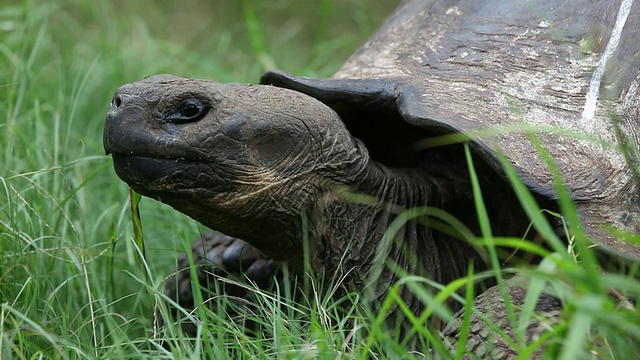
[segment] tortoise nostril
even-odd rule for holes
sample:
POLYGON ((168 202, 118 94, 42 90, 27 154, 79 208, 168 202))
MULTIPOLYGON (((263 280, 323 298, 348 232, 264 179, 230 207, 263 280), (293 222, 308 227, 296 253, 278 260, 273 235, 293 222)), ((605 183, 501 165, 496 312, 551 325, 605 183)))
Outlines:
POLYGON ((119 95, 115 95, 112 101, 112 104, 116 106, 114 107, 120 107, 121 103, 122 103, 121 99, 119 95))

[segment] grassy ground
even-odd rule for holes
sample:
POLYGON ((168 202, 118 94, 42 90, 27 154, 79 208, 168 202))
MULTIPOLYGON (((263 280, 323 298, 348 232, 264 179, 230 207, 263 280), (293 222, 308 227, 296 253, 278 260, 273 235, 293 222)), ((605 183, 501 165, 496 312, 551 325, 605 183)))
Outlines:
MULTIPOLYGON (((232 82, 256 82, 263 70, 277 68, 301 75, 329 76, 351 52, 371 34, 394 5, 391 1, 342 0, 303 2, 293 0, 213 2, 188 0, 178 2, 142 0, 136 1, 26 0, 0 6, 0 275, 0 359, 55 358, 199 358, 203 351, 223 359, 232 349, 238 358, 269 357, 367 357, 381 350, 411 358, 401 345, 376 327, 366 313, 353 315, 356 324, 334 319, 332 300, 310 301, 306 314, 281 308, 275 300, 265 300, 265 307, 274 314, 268 339, 249 339, 222 318, 211 318, 220 322, 212 333, 194 344, 183 341, 172 342, 174 354, 164 351, 153 337, 153 289, 174 266, 176 257, 204 228, 159 203, 143 201, 142 210, 149 269, 142 271, 132 240, 127 187, 113 174, 110 158, 102 153, 102 128, 113 91, 121 84, 160 72, 232 82), (367 332, 348 331, 363 325, 367 332)), ((611 288, 630 294, 640 293, 640 283, 630 277, 615 273, 604 275, 594 271, 597 262, 587 255, 578 266, 568 252, 559 249, 535 274, 535 285, 553 284, 568 304, 548 341, 561 345, 554 355, 568 359, 587 356, 592 349, 605 358, 637 358, 635 343, 640 337, 640 318, 635 310, 619 309, 607 294, 611 288), (591 336, 612 347, 609 352, 588 348, 591 336)), ((535 225, 553 239, 541 217, 535 225)), ((532 218, 540 212, 530 200, 532 218)))

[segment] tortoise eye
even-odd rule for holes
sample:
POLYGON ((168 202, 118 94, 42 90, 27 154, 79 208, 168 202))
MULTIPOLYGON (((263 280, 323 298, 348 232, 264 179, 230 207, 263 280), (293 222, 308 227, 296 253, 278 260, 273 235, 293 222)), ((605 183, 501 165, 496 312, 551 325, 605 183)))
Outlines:
POLYGON ((207 114, 209 110, 209 106, 205 104, 200 100, 196 98, 191 98, 183 100, 176 108, 167 117, 168 122, 180 123, 184 123, 197 121, 203 118, 207 114))

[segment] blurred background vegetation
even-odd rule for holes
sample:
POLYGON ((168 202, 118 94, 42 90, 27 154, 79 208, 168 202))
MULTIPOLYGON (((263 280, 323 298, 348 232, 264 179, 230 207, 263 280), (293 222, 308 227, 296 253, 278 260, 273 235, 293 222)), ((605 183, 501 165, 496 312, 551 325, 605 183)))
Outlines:
MULTIPOLYGON (((264 71, 277 68, 294 74, 318 77, 329 77, 373 33, 400 0, 245 0, 223 1, 185 0, 0 0, 0 359, 59 358, 200 358, 202 349, 209 347, 211 358, 224 358, 229 348, 247 357, 316 357, 321 351, 325 358, 379 356, 387 345, 406 359, 415 355, 384 331, 363 341, 363 333, 373 333, 375 326, 364 329, 362 324, 327 320, 326 307, 297 323, 288 316, 275 317, 272 333, 286 336, 250 340, 230 323, 209 323, 213 335, 230 341, 222 344, 179 342, 173 353, 164 350, 153 337, 154 291, 175 266, 176 259, 205 228, 168 207, 148 199, 142 201, 141 208, 149 270, 142 269, 134 246, 127 186, 115 176, 110 157, 103 154, 102 131, 112 95, 119 86, 159 72, 226 82, 256 82, 264 71)), ((549 342, 563 345, 564 359, 597 352, 597 358, 637 358, 637 341, 640 337, 640 313, 632 307, 622 311, 605 290, 613 288, 634 294, 640 293, 640 281, 616 272, 595 277, 577 264, 562 264, 556 270, 540 273, 540 278, 562 284, 567 300, 558 324, 546 335, 549 342), (593 334, 596 328, 594 346, 586 346, 593 334)), ((545 340, 541 340, 522 352, 523 359, 545 340)), ((552 256, 542 267, 556 263, 552 256)), ((332 307, 328 301, 318 306, 332 307)))
MULTIPOLYGON (((131 220, 128 210, 128 189, 113 173, 110 159, 102 150, 102 128, 112 95, 118 86, 152 74, 164 73, 229 82, 256 82, 265 70, 276 68, 300 75, 329 77, 352 52, 368 38, 399 1, 341 0, 304 1, 292 0, 261 1, 145 0, 130 1, 122 0, 0 0, 0 257, 0 358, 134 357, 136 345, 145 342, 152 325, 152 296, 142 291, 142 272, 131 241, 131 220)), ((158 282, 175 267, 175 258, 204 228, 155 201, 142 201, 142 217, 153 282, 158 282)))

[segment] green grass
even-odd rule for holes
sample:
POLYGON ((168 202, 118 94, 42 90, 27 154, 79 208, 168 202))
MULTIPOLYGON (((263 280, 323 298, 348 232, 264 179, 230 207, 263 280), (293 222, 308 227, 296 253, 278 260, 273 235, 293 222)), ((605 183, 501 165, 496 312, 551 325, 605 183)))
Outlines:
MULTIPOLYGON (((127 186, 116 177, 102 149, 102 128, 111 97, 117 86, 158 72, 230 82, 256 82, 263 71, 276 68, 307 76, 329 76, 371 34, 395 5, 386 1, 345 0, 304 2, 292 0, 262 1, 136 1, 27 0, 0 5, 0 291, 0 359, 63 358, 200 358, 203 353, 217 359, 232 355, 239 358, 355 358, 415 356, 396 335, 384 328, 384 310, 399 300, 396 295, 400 287, 409 286, 427 305, 422 314, 405 314, 416 325, 417 341, 430 342, 437 352, 445 351, 437 336, 423 327, 433 315, 452 316, 441 304, 483 274, 476 274, 443 287, 420 278, 407 276, 398 284, 392 284, 379 313, 370 310, 363 295, 354 293, 337 300, 326 291, 311 292, 308 297, 293 303, 290 289, 280 289, 282 298, 260 293, 261 309, 256 318, 262 325, 264 336, 248 337, 222 312, 198 311, 197 315, 206 321, 196 342, 186 341, 175 326, 154 334, 153 315, 161 282, 175 266, 175 260, 205 228, 163 205, 149 200, 141 202, 147 261, 142 268, 133 236, 127 186), (172 353, 159 346, 165 339, 172 353)), ((567 307, 545 340, 550 344, 549 357, 588 358, 590 351, 598 352, 602 358, 636 358, 640 329, 640 316, 637 311, 619 307, 607 294, 614 290, 631 297, 640 293, 640 283, 633 276, 618 272, 598 273, 598 261, 585 246, 585 235, 568 225, 567 232, 575 235, 579 258, 557 247, 552 255, 533 244, 524 244, 547 256, 540 266, 529 270, 532 290, 523 310, 524 319, 531 317, 537 293, 549 287, 562 298, 567 307)), ((511 177, 536 230, 549 239, 559 240, 526 188, 511 177)), ((522 240, 493 237, 487 230, 481 242, 523 247, 522 240)), ((537 345, 525 346, 521 337, 513 341, 525 358, 537 345)), ((570 218, 575 215, 568 198, 563 198, 563 209, 570 218)), ((446 215, 428 210, 429 215, 447 222, 446 215)), ((483 214, 480 190, 476 192, 479 212, 483 214)), ((510 269, 500 270, 494 255, 494 270, 510 274, 510 269)), ((482 228, 490 228, 485 218, 482 228)))

